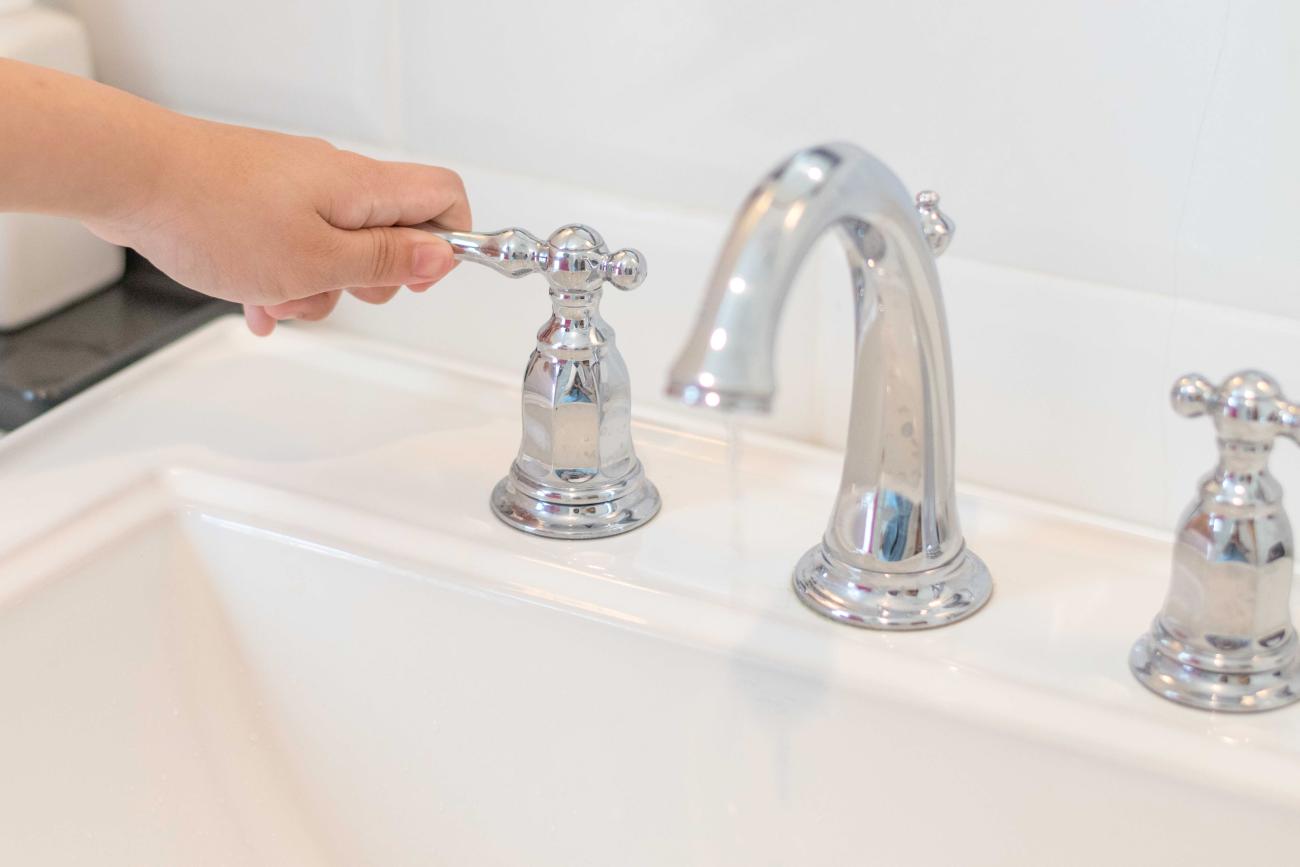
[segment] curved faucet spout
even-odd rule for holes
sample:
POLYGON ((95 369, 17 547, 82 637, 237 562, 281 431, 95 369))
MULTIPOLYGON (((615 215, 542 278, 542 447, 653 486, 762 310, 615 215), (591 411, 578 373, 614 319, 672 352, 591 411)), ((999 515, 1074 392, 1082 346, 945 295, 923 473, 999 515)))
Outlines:
POLYGON ((768 409, 774 389, 773 364, 777 327, 786 296, 811 247, 829 230, 838 235, 846 251, 855 303, 855 361, 849 437, 841 486, 825 536, 796 571, 796 585, 805 601, 824 614, 861 625, 898 628, 940 625, 974 612, 987 598, 990 585, 984 566, 964 547, 955 503, 952 376, 944 312, 934 257, 951 238, 952 224, 937 211, 937 197, 927 192, 915 202, 892 171, 877 159, 851 144, 832 144, 800 151, 770 173, 745 202, 718 260, 697 325, 672 371, 668 392, 689 403, 728 409, 768 409), (801 586, 801 570, 806 580, 817 585, 811 591, 801 586))

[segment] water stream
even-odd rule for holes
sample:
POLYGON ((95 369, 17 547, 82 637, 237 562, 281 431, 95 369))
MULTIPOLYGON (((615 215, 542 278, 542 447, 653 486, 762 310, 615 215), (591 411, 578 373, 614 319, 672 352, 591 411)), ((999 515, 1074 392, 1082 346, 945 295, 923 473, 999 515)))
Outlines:
POLYGON ((727 493, 730 504, 729 539, 734 550, 739 551, 743 549, 743 481, 741 465, 743 453, 743 420, 736 414, 728 413, 725 422, 727 453, 727 493))

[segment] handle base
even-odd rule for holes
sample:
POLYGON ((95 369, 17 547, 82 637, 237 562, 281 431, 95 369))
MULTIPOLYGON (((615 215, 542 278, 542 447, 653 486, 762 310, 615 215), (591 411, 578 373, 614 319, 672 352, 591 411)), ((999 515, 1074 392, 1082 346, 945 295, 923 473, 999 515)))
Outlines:
POLYGON ((1240 671, 1234 667, 1216 665, 1213 659, 1199 659, 1180 652, 1178 644, 1157 621, 1152 630, 1138 639, 1131 650, 1129 662, 1133 674, 1141 684, 1159 696, 1182 705, 1206 710, 1245 713, 1278 709, 1300 700, 1300 654, 1293 632, 1285 646, 1277 649, 1276 660, 1255 670, 1240 671))
POLYGON ((593 502, 589 490, 572 492, 556 489, 539 492, 518 476, 514 468, 493 490, 490 501, 492 512, 502 521, 514 529, 547 538, 577 540, 594 539, 617 535, 639 528, 657 515, 662 504, 658 489, 646 478, 639 463, 627 479, 620 480, 617 489, 621 495, 611 499, 593 502))

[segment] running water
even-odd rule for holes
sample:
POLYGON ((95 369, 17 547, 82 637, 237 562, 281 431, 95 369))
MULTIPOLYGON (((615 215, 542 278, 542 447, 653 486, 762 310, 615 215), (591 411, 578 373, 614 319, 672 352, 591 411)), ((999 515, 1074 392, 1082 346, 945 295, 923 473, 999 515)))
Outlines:
POLYGON ((727 448, 729 496, 734 501, 738 501, 741 496, 741 475, 742 439, 743 427, 742 423, 736 414, 728 414, 725 423, 727 448))
POLYGON ((731 520, 730 535, 733 548, 741 550, 743 542, 743 498, 741 465, 743 444, 743 425, 741 420, 736 414, 728 413, 725 422, 728 467, 727 478, 731 520))

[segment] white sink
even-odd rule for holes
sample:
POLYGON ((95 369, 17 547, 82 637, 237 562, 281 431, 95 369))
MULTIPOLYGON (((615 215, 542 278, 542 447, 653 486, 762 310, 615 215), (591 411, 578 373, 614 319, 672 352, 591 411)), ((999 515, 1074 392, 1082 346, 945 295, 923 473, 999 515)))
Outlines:
POLYGON ((838 455, 772 438, 747 438, 738 468, 714 432, 642 420, 637 447, 666 501, 661 517, 629 536, 579 544, 530 538, 496 522, 486 500, 518 444, 517 387, 359 341, 289 330, 259 342, 225 319, 101 386, 0 442, 0 863, 42 865, 849 865, 1213 864, 1292 853, 1300 814, 1300 708, 1244 718, 1184 710, 1153 697, 1127 673, 1126 650, 1159 606, 1168 572, 1168 542, 1151 534, 973 490, 961 499, 968 540, 992 568, 998 588, 986 611, 950 629, 908 634, 862 632, 815 617, 789 591, 790 566, 819 533, 837 483, 838 455))

